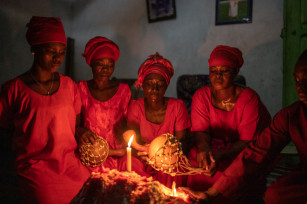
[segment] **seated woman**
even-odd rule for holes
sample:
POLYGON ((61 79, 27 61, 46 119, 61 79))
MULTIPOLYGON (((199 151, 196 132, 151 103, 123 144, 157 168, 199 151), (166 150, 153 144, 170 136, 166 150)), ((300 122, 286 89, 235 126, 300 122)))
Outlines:
POLYGON ((109 155, 102 165, 93 168, 89 167, 91 171, 98 171, 102 167, 113 169, 118 169, 118 159, 126 153, 125 148, 123 148, 121 137, 126 127, 126 120, 128 104, 131 98, 131 94, 129 86, 110 79, 110 78, 114 71, 115 62, 118 60, 120 51, 117 45, 107 38, 98 36, 91 39, 86 45, 85 50, 83 55, 86 59, 86 63, 92 68, 93 79, 86 81, 79 81, 78 86, 80 91, 82 103, 81 116, 81 125, 77 130, 77 137, 80 144, 89 142, 94 143, 97 137, 101 137, 108 142, 109 148, 109 155))
MULTIPOLYGON (((185 104, 179 99, 165 97, 165 93, 171 78, 173 75, 173 65, 167 60, 157 53, 150 56, 141 66, 138 72, 138 78, 136 82, 136 86, 141 86, 144 93, 144 97, 137 100, 132 100, 128 109, 128 117, 127 122, 128 128, 135 130, 137 139, 143 143, 148 144, 157 137, 165 133, 169 133, 177 137, 178 140, 183 139, 188 133, 190 126, 189 116, 185 104)), ((152 176, 161 183, 169 187, 172 185, 174 179, 178 185, 181 185, 183 177, 182 176, 173 178, 169 175, 161 172, 157 172, 136 158, 132 162, 132 170, 142 175, 152 176)), ((144 148, 144 152, 148 153, 148 149, 144 148)))
MULTIPOLYGON (((259 137, 248 145, 237 157, 229 167, 225 170, 223 174, 207 192, 194 192, 184 188, 182 189, 199 199, 203 199, 207 201, 212 201, 212 203, 229 203, 229 197, 233 197, 238 192, 244 192, 246 188, 254 184, 257 179, 270 165, 273 159, 277 157, 283 148, 292 140, 297 149, 300 160, 299 164, 289 173, 278 179, 269 186, 264 195, 264 203, 271 204, 306 203, 307 199, 307 134, 307 56, 307 50, 305 50, 297 60, 294 71, 294 78, 296 85, 296 89, 298 96, 298 101, 284 108, 277 113, 269 127, 266 128, 259 137)), ((242 203, 252 203, 250 202, 239 202, 242 203)), ((234 203, 239 203, 237 199, 234 203)))
POLYGON ((196 91, 192 99, 191 116, 191 120, 192 124, 191 131, 195 138, 195 147, 190 151, 189 158, 194 165, 203 168, 207 170, 207 175, 199 175, 189 176, 187 185, 194 190, 207 190, 217 180, 225 169, 253 138, 256 138, 271 121, 271 116, 255 91, 250 88, 246 88, 235 84, 234 80, 243 64, 242 52, 239 49, 227 46, 217 46, 211 53, 209 61, 209 73, 210 85, 203 87, 196 91))
POLYGON ((75 151, 77 147, 75 136, 76 116, 81 112, 81 101, 78 89, 76 85, 70 78, 56 72, 64 60, 66 48, 66 39, 64 29, 61 20, 58 18, 33 16, 27 26, 27 31, 26 38, 31 47, 31 51, 34 58, 32 66, 28 71, 4 84, 1 91, 0 104, 0 133, 4 129, 11 129, 12 133, 10 135, 13 139, 13 150, 16 155, 15 166, 20 182, 23 203, 69 203, 73 197, 77 194, 90 175, 88 169, 82 165, 80 161, 75 155, 75 151))

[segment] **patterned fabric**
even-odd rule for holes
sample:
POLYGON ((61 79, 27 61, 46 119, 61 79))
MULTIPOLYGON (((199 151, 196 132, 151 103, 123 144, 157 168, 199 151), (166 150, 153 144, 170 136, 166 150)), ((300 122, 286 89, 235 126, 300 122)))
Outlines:
MULTIPOLYGON (((127 110, 129 102, 131 98, 131 93, 128 85, 120 83, 118 89, 116 93, 113 97, 108 100, 103 102, 93 98, 88 88, 87 81, 79 81, 78 85, 80 92, 82 103, 82 118, 84 122, 84 127, 88 128, 95 133, 100 136, 108 142, 110 149, 124 148, 121 140, 121 136, 124 130, 123 129, 126 117, 127 117, 127 110)), ((114 157, 108 157, 102 166, 113 169, 118 167, 118 159, 114 157)))
POLYGON ((82 165, 79 159, 74 155, 77 148, 77 143, 75 139, 75 129, 76 115, 80 113, 81 103, 80 96, 76 84, 68 77, 60 75, 60 85, 58 91, 51 95, 41 95, 31 89, 18 78, 16 78, 6 83, 2 88, 0 102, 0 127, 5 128, 14 128, 13 149, 16 155, 16 171, 20 178, 21 190, 25 197, 24 203, 69 203, 79 190, 90 174, 87 168, 82 165))

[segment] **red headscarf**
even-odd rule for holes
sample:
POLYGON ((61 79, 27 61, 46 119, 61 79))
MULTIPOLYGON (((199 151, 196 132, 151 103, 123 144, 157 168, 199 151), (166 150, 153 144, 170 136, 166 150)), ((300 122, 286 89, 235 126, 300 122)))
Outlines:
POLYGON ((134 85, 135 85, 137 89, 141 86, 143 85, 143 81, 146 76, 151 73, 157 73, 163 76, 166 81, 167 85, 169 84, 170 80, 174 73, 173 67, 170 61, 164 58, 156 52, 156 54, 152 55, 150 55, 147 59, 140 67, 138 73, 138 78, 134 85))
POLYGON ((120 53, 119 47, 112 41, 105 37, 103 37, 97 36, 88 41, 85 48, 84 53, 81 55, 86 58, 86 62, 90 67, 92 63, 98 59, 105 58, 110 58, 114 60, 115 63, 118 60, 120 53))
POLYGON ((213 50, 208 61, 209 63, 209 67, 221 65, 228 66, 232 68, 235 68, 238 72, 242 65, 243 65, 244 61, 242 57, 242 53, 238 48, 220 45, 213 50))
POLYGON ((66 45, 66 38, 64 28, 61 19, 53 17, 46 17, 32 16, 29 23, 26 25, 28 28, 26 35, 26 38, 30 46, 47 43, 52 42, 57 42, 62 43, 66 45))

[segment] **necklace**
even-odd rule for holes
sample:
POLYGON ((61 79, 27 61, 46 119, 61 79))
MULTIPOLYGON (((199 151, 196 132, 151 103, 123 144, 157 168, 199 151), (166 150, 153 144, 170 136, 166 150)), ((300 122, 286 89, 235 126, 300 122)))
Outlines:
POLYGON ((229 102, 231 99, 231 97, 225 100, 222 100, 221 102, 223 106, 227 106, 225 105, 229 104, 229 102))
POLYGON ((36 82, 38 84, 41 90, 43 89, 45 93, 46 91, 48 96, 49 94, 50 96, 50 92, 53 86, 54 78, 54 72, 52 75, 52 79, 50 88, 48 90, 40 83, 42 82, 37 81, 33 75, 31 71, 30 73, 31 77, 35 83, 36 82))
POLYGON ((223 100, 221 102, 222 104, 226 109, 228 111, 232 110, 235 104, 236 103, 232 103, 230 102, 231 100, 231 96, 229 99, 223 100))

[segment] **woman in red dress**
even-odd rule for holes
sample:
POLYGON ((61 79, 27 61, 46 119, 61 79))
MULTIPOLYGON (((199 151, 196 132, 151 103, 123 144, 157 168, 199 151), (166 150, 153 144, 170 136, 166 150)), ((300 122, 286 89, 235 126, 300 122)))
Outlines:
MULTIPOLYGON (((138 72, 138 80, 135 82, 137 87, 141 86, 144 93, 144 97, 137 100, 132 100, 128 109, 128 117, 127 122, 128 128, 135 130, 137 139, 141 143, 145 145, 143 152, 149 153, 146 144, 150 144, 155 138, 165 133, 169 133, 177 137, 178 140, 182 140, 188 133, 190 126, 189 116, 185 104, 179 99, 165 97, 165 93, 171 78, 173 75, 173 65, 167 60, 157 53, 150 56, 141 66, 138 72)), ((177 185, 182 185, 184 177, 180 176, 171 177, 170 175, 160 172, 155 171, 152 167, 148 166, 140 160, 136 158, 132 162, 132 169, 141 175, 152 176, 161 183, 169 187, 171 187, 173 181, 176 181, 177 185)))
POLYGON ((83 55, 85 58, 87 63, 92 69, 93 79, 86 81, 79 81, 78 86, 80 91, 82 102, 82 115, 81 119, 82 123, 82 127, 78 127, 77 136, 79 139, 80 143, 94 142, 96 137, 101 137, 107 141, 109 146, 109 155, 102 165, 95 167, 89 167, 91 171, 100 171, 102 167, 113 169, 119 169, 118 165, 119 159, 121 156, 125 155, 126 151, 122 144, 121 136, 126 126, 126 121, 128 105, 131 98, 131 92, 129 87, 127 84, 119 83, 118 81, 110 79, 114 71, 115 63, 119 57, 120 51, 117 45, 112 41, 104 37, 97 36, 91 39, 87 44, 83 55))
MULTIPOLYGON (((214 203, 231 203, 229 199, 234 197, 249 188, 257 182, 258 177, 262 175, 268 168, 284 147, 292 140, 297 149, 300 161, 298 165, 289 173, 278 179, 269 186, 263 197, 266 204, 286 204, 290 203, 301 204, 306 203, 307 199, 307 134, 307 56, 307 50, 305 50, 299 58, 295 66, 294 77, 299 100, 281 110, 275 115, 271 124, 262 133, 259 137, 248 145, 238 156, 222 175, 207 192, 193 192, 183 188, 187 192, 199 199, 210 200, 214 203)), ((237 200, 233 203, 251 203, 253 200, 246 202, 242 202, 242 200, 237 200)))
POLYGON ((191 131, 195 138, 195 148, 191 150, 189 157, 190 161, 196 166, 203 168, 207 170, 207 175, 199 175, 189 176, 187 185, 194 190, 205 190, 212 186, 222 173, 231 163, 236 156, 246 147, 250 140, 257 138, 260 133, 268 126, 271 120, 271 116, 255 91, 250 88, 241 86, 234 83, 235 78, 239 72, 243 62, 242 54, 239 49, 227 46, 217 46, 211 53, 209 61, 209 74, 210 84, 199 89, 194 95, 192 100, 191 115, 191 120, 192 124, 191 131))
POLYGON ((77 194, 90 174, 87 168, 82 165, 80 161, 75 155, 75 151, 77 148, 77 143, 75 139, 75 128, 77 115, 81 110, 81 102, 79 92, 77 86, 71 79, 56 72, 62 63, 65 55, 66 45, 66 39, 64 29, 61 20, 57 18, 34 16, 27 25, 28 28, 26 36, 27 40, 31 47, 31 51, 34 56, 33 66, 27 72, 9 81, 2 86, 0 102, 0 125, 1 129, 11 129, 13 140, 13 150, 16 155, 16 170, 20 180, 21 191, 24 197, 23 203, 69 203, 73 197, 77 194))

